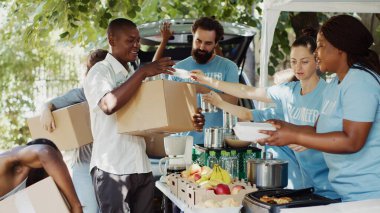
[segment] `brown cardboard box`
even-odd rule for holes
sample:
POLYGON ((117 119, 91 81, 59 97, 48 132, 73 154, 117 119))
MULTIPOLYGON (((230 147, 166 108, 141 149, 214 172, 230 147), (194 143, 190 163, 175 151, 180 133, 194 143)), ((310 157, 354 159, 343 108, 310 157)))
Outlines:
POLYGON ((117 111, 117 115, 118 133, 126 133, 134 135, 145 135, 151 133, 171 133, 189 131, 194 130, 192 118, 196 111, 197 105, 195 86, 193 84, 164 80, 156 80, 143 83, 133 98, 127 104, 117 111))
POLYGON ((0 212, 5 213, 51 213, 70 213, 69 208, 64 198, 61 194, 56 185, 51 177, 48 177, 26 188, 7 198, 0 202, 0 212))
POLYGON ((55 121, 56 129, 51 133, 45 130, 42 126, 40 120, 40 116, 36 116, 28 119, 27 121, 33 139, 42 138, 46 138, 51 140, 57 145, 60 150, 68 150, 76 148, 91 143, 93 140, 91 131, 90 118, 88 106, 87 102, 83 102, 67 107, 53 111, 53 116, 55 121))
MULTIPOLYGON (((178 175, 177 178, 177 197, 187 205, 191 208, 207 200, 211 199, 217 201, 222 201, 228 198, 233 198, 236 202, 242 203, 244 196, 248 193, 252 192, 257 191, 257 187, 253 186, 248 182, 241 181, 237 181, 228 185, 231 191, 235 185, 240 185, 245 187, 245 189, 241 189, 237 194, 225 195, 216 195, 213 190, 209 190, 201 187, 200 185, 190 181, 185 178, 183 178, 178 175)), ((171 176, 169 180, 174 180, 171 176)), ((171 187, 169 184, 169 188, 171 187)))

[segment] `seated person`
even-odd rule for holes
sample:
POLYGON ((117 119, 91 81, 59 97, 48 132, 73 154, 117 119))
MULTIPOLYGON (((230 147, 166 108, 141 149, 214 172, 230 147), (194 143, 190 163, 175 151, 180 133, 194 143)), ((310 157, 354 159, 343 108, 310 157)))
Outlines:
POLYGON ((78 213, 82 213, 82 208, 76 193, 67 168, 64 162, 61 154, 55 144, 49 140, 45 139, 38 139, 28 143, 26 146, 20 146, 0 154, 0 201, 37 182, 49 176, 51 176, 67 200, 71 207, 71 212, 78 213))

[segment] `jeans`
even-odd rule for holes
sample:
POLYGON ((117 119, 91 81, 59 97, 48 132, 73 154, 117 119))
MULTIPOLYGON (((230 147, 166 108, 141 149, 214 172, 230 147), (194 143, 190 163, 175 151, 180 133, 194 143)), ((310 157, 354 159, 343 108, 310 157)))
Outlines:
POLYGON ((99 212, 94 190, 92 183, 92 179, 90 175, 89 168, 89 164, 87 163, 75 163, 72 167, 72 177, 75 189, 81 203, 83 207, 83 212, 86 213, 97 213, 99 212))

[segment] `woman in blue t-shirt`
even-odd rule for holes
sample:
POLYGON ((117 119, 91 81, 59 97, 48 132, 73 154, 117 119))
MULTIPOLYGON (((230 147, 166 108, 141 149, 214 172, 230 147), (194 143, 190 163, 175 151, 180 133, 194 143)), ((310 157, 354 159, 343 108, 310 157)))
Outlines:
MULTIPOLYGON (((309 29, 304 31, 305 34, 295 40, 291 48, 290 61, 296 80, 291 82, 278 85, 267 88, 258 88, 236 83, 232 83, 221 81, 207 77, 200 71, 192 71, 193 78, 199 82, 240 98, 245 98, 268 102, 273 102, 277 105, 275 109, 257 110, 251 110, 225 102, 215 93, 205 96, 206 101, 238 117, 243 120, 263 121, 274 118, 284 120, 293 124, 314 126, 319 115, 319 111, 322 101, 322 94, 327 83, 318 76, 316 60, 313 54, 316 48, 316 32, 309 29)), ((339 198, 332 188, 328 180, 328 169, 321 152, 311 149, 305 149, 297 145, 292 145, 283 147, 272 147, 276 158, 283 159, 289 161, 289 183, 288 188, 293 188, 297 189, 313 186, 318 194, 331 198, 339 198)))
POLYGON ((373 43, 373 37, 363 24, 354 17, 347 15, 339 15, 331 18, 324 24, 318 34, 316 55, 321 72, 332 72, 336 74, 330 83, 326 86, 320 116, 317 122, 316 128, 298 126, 280 121, 271 121, 276 127, 278 131, 263 131, 263 133, 270 134, 270 137, 259 142, 277 146, 282 146, 293 143, 324 152, 324 156, 329 169, 329 179, 335 191, 341 196, 343 201, 348 201, 380 198, 380 67, 379 56, 373 51, 369 49, 373 43))

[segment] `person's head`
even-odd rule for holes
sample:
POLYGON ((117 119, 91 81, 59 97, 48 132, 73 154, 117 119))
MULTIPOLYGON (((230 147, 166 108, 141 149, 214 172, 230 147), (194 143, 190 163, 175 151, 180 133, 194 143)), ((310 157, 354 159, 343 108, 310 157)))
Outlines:
POLYGON ((213 56, 215 47, 222 38, 224 33, 224 30, 222 26, 218 21, 213 18, 205 17, 196 20, 192 26, 193 41, 192 46, 192 51, 191 53, 195 61, 200 64, 206 64, 213 56))
POLYGON ((111 21, 108 26, 107 31, 107 35, 109 44, 111 48, 112 54, 118 60, 123 63, 135 61, 137 58, 140 47, 140 37, 139 32, 135 23, 127 19, 123 18, 118 18, 111 21))
MULTIPOLYGON (((44 168, 32 168, 29 173, 27 181, 26 186, 29 186, 47 177, 48 175, 45 170, 44 168)), ((27 146, 38 145, 46 145, 51 147, 58 152, 59 152, 59 150, 57 146, 51 141, 47 139, 37 139, 32 141, 31 141, 26 144, 27 146)))
POLYGON ((314 52, 316 48, 316 37, 317 31, 311 28, 307 28, 303 30, 303 34, 295 40, 291 46, 290 61, 291 67, 294 73, 294 77, 293 80, 305 80, 309 79, 317 74, 317 64, 314 56, 314 52))
POLYGON ((377 53, 369 49, 373 43, 373 37, 366 27, 357 19, 348 15, 339 15, 332 17, 324 23, 319 32, 317 40, 318 46, 316 52, 320 70, 324 72, 336 72, 338 66, 345 65, 349 67, 356 63, 358 63, 380 74, 380 65, 377 53))
POLYGON ((92 51, 91 51, 88 57, 87 62, 87 69, 85 75, 87 75, 88 71, 98 62, 104 60, 109 51, 101 49, 97 49, 92 51))

